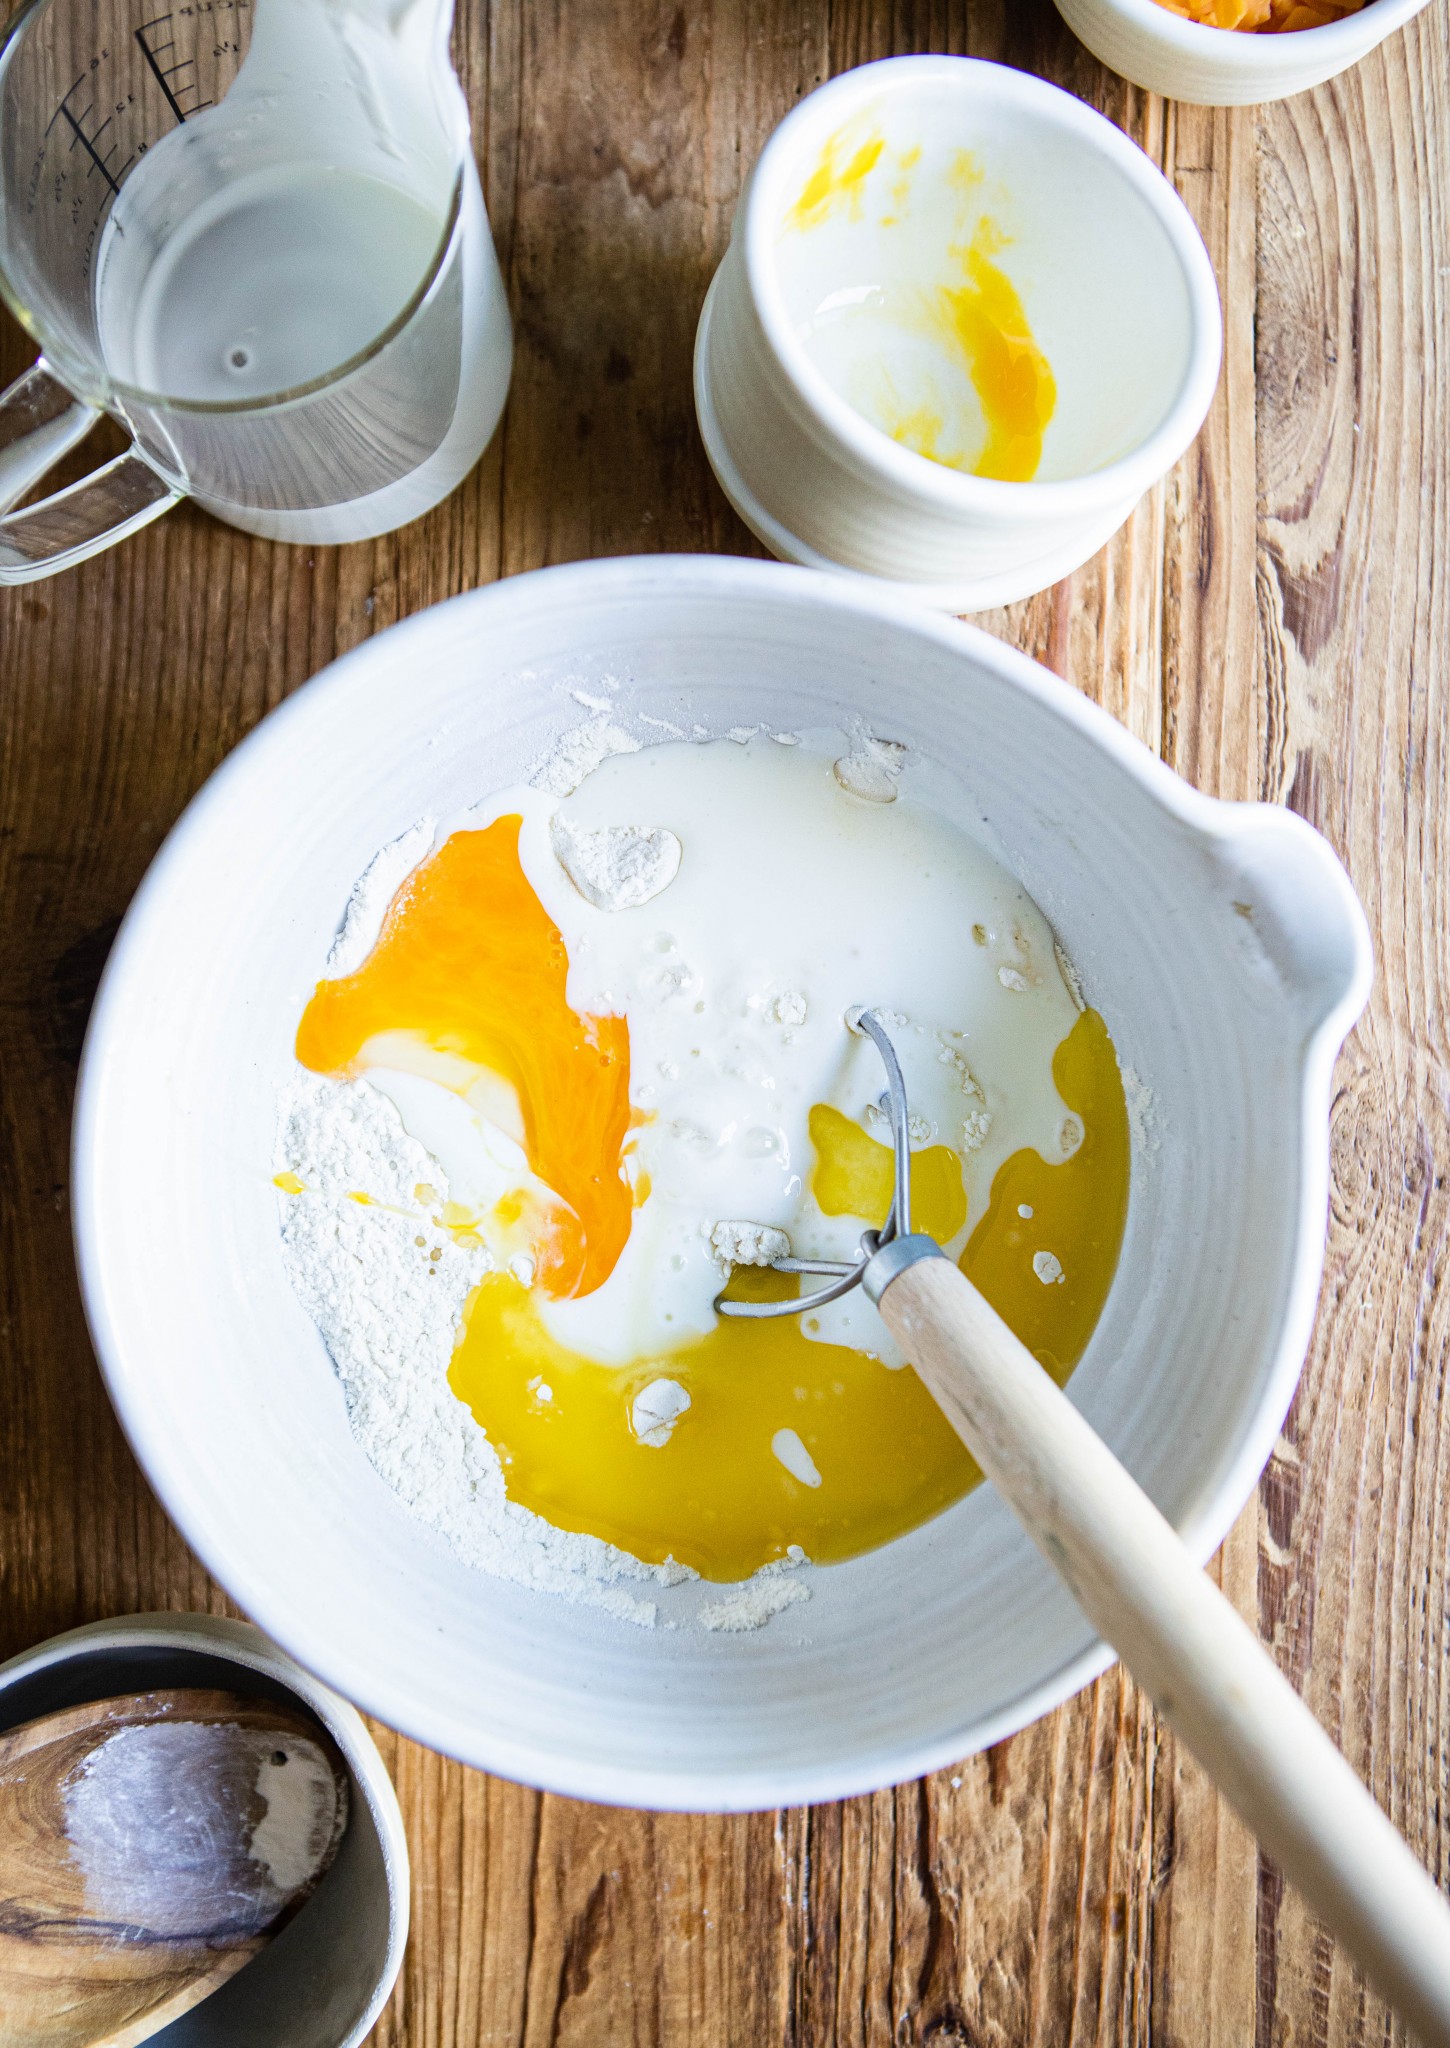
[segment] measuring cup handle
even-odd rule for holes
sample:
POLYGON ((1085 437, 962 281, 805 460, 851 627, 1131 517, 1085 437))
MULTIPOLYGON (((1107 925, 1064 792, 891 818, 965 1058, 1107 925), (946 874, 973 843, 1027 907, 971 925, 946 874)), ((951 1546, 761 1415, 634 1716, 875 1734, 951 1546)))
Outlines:
POLYGON ((180 495, 134 451, 122 455, 82 480, 17 512, 9 510, 97 423, 99 412, 75 398, 41 359, 0 397, 0 516, 0 556, 0 585, 32 581, 82 562, 152 520, 178 501, 180 495))

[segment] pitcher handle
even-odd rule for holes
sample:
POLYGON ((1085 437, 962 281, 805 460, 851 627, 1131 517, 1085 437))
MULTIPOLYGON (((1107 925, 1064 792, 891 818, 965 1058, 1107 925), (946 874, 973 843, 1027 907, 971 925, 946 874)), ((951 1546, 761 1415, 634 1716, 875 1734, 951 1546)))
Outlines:
POLYGON ((42 358, 0 397, 0 516, 0 586, 34 581, 80 563, 150 522, 182 497, 134 451, 128 451, 81 480, 17 512, 9 510, 95 425, 101 414, 78 399, 55 377, 42 358))

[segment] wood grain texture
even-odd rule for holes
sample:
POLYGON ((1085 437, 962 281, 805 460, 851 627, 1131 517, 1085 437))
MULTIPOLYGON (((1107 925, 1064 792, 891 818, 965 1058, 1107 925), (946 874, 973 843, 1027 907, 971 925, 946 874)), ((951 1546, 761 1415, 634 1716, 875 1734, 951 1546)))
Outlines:
MULTIPOLYGON (((87 1618, 151 1607, 226 1609, 139 1479, 99 1386, 70 1269, 66 1146, 75 1061, 91 990, 125 900, 188 795, 257 718, 329 658, 417 608, 497 575, 590 554, 677 548, 758 552, 712 484, 694 428, 689 365, 695 318, 746 170, 769 128, 819 79, 872 57, 921 49, 969 52, 1029 67, 1079 92, 1133 134, 1174 180, 1204 231, 1226 297, 1226 375, 1203 438, 1098 558, 1053 592, 980 621, 1057 668, 1206 790, 1293 803, 1341 849, 1372 916, 1380 968, 1371 1009, 1341 1062, 1334 1120, 1334 1200, 1323 1304, 1301 1391, 1262 1486, 1220 1555, 1220 1576, 1442 1882, 1450 1878, 1450 1426, 1444 1421, 1450 1083, 1446 782, 1450 753, 1450 87, 1445 0, 1345 79, 1282 106, 1228 113, 1168 106, 1105 74, 1033 0, 461 0, 457 48, 520 341, 513 398, 495 447, 451 501, 407 532, 344 550, 293 551, 233 534, 184 509, 80 573, 0 599, 0 1655, 87 1618)), ((760 2048, 1349 2048, 1404 2039, 1117 1671, 1043 1722, 948 1774, 834 1807, 741 1818, 653 1817, 586 1807, 483 1778, 384 1733, 414 1847, 414 1939, 377 2048, 760 2048)), ((5 329, 0 371, 19 371, 28 351, 5 329)))

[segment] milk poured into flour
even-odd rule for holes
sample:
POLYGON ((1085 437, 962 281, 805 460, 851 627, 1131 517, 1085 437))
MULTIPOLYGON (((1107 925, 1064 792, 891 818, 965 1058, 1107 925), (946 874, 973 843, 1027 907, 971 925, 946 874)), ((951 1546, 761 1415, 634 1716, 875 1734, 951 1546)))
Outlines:
MULTIPOLYGON (((503 790, 448 827, 394 895, 371 953, 320 981, 298 1022, 307 1118, 294 1114, 277 1155, 294 1280, 328 1338, 381 1469, 403 1465, 407 1499, 442 1520, 421 1468, 433 1464, 462 1535, 526 1513, 554 1544, 587 1540, 609 1569, 688 1570, 720 1582, 856 1556, 939 1513, 975 1482, 977 1468, 860 1293, 800 1318, 761 1323, 720 1317, 720 1290, 787 1284, 777 1275, 730 1270, 775 1239, 807 1257, 843 1257, 886 1216, 892 1177, 875 1052, 846 1027, 853 1005, 870 1000, 892 1030, 912 1102, 913 1224, 936 1239, 1058 1379, 1081 1356, 1110 1284, 1125 1216, 1129 1159, 1123 1094, 1109 1033, 1061 968, 1051 928, 1012 875, 918 798, 907 750, 861 736, 845 755, 742 732, 738 741, 615 748, 581 782, 503 790), (413 1159, 386 1182, 330 1141, 392 1108, 413 1159), (420 1374, 400 1307, 409 1300, 428 1318, 427 1358, 420 1374), (386 1274, 398 1311, 351 1299, 386 1274), (392 1434, 427 1417, 427 1441, 404 1457, 392 1434)), ((754 1604, 712 1625, 749 1626, 754 1604)))

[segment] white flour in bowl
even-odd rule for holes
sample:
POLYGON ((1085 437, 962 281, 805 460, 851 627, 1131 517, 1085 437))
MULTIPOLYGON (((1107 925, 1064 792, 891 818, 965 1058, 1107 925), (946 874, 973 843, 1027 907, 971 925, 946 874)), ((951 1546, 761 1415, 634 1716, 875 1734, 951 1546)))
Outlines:
POLYGON ((650 1627, 658 1617, 655 1603, 623 1590, 624 1581, 669 1587, 695 1575, 681 1566, 649 1566, 595 1537, 560 1530, 507 1498, 498 1458, 482 1427, 449 1387, 448 1372, 468 1296, 491 1263, 485 1250, 466 1248, 430 1221, 448 1198, 440 1166, 405 1130, 394 1104, 365 1081, 343 1082, 308 1076, 288 1086, 283 1099, 277 1163, 304 1185, 284 1203, 283 1246, 291 1285, 322 1335, 343 1384, 353 1433, 384 1482, 468 1564, 529 1587, 603 1607, 622 1618, 650 1627), (426 1209, 415 1192, 420 1186, 430 1189, 426 1209))

